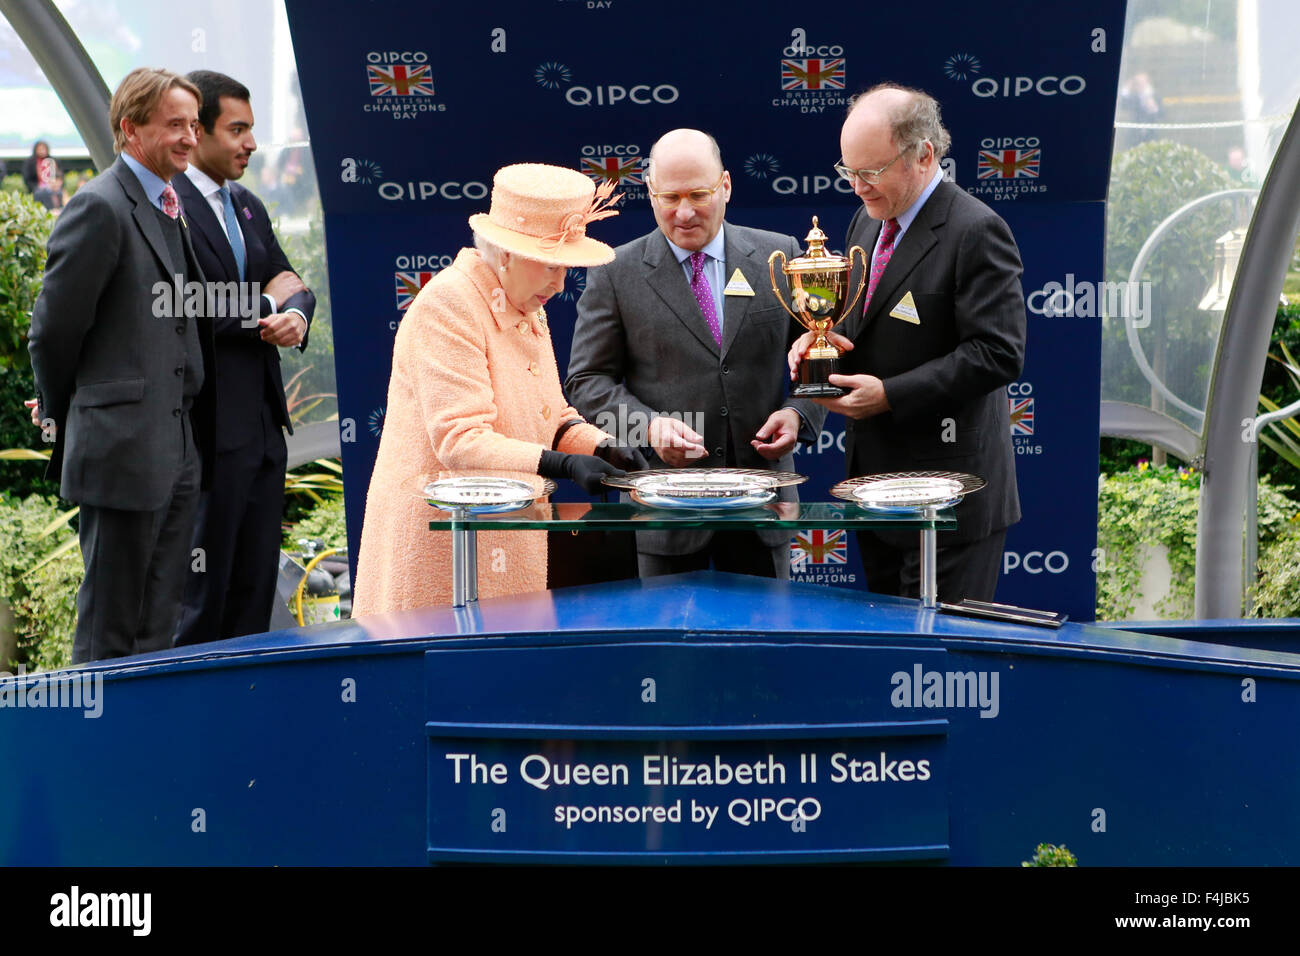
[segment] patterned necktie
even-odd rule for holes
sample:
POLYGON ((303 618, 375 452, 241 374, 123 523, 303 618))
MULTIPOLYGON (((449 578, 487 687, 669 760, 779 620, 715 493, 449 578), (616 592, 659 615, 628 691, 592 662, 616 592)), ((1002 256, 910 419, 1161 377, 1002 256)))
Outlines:
POLYGON ((692 271, 691 287, 702 313, 717 344, 721 345, 721 334, 713 292, 703 272, 705 257, 704 251, 697 251, 690 256, 692 271))
POLYGON ((244 281, 246 262, 246 255, 244 241, 236 218, 230 191, 228 185, 223 185, 220 189, 223 204, 225 227, 234 256, 240 281, 244 281))
POLYGON ((892 256, 894 245, 899 229, 899 225, 896 219, 889 219, 883 224, 879 249, 873 263, 863 308, 863 316, 867 312, 874 292, 892 256))
POLYGON ((178 218, 180 211, 179 201, 176 192, 169 183, 165 185, 161 195, 162 205, 162 211, 174 221, 178 218))

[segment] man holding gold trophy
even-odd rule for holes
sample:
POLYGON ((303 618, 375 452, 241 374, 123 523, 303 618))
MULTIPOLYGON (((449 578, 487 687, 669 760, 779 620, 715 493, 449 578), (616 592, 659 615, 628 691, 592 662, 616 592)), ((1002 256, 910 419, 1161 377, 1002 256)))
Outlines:
MULTIPOLYGON (((798 440, 810 444, 819 435, 827 411, 810 399, 788 398, 782 355, 802 329, 777 303, 768 276, 767 259, 776 247, 797 258, 801 250, 791 237, 723 222, 732 184, 713 138, 698 130, 680 129, 664 134, 651 149, 647 179, 657 230, 618 248, 614 263, 589 270, 579 306, 565 391, 576 409, 627 444, 648 444, 651 468, 726 467, 794 471, 792 452, 798 440)), ((638 531, 638 568, 643 577, 707 568, 782 578, 789 577, 789 533, 781 530, 747 531, 638 531)), ((797 500, 793 486, 779 489, 781 500, 797 500)))
MULTIPOLYGON (((849 476, 917 470, 939 470, 979 475, 988 487, 955 507, 957 530, 940 534, 937 555, 938 592, 942 601, 993 600, 1007 527, 1021 518, 1005 386, 1019 377, 1024 361, 1026 326, 1019 251, 1005 222, 981 202, 944 177, 938 163, 951 144, 935 99, 920 91, 884 84, 856 98, 841 131, 841 161, 835 167, 863 202, 849 227, 845 246, 866 249, 866 271, 855 255, 849 290, 865 285, 862 303, 844 310, 839 332, 803 334, 788 354, 791 378, 812 385, 838 349, 838 372, 826 372, 824 384, 845 390, 843 395, 813 399, 848 418, 846 449, 849 476)), ((914 597, 919 593, 920 557, 916 533, 881 531, 857 534, 869 590, 914 597)), ((802 296, 818 308, 815 288, 802 296)))

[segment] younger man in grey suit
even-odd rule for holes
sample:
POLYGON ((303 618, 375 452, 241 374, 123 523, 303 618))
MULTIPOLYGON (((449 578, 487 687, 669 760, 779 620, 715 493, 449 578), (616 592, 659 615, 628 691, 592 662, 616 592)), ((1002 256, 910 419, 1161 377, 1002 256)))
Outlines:
MULTIPOLYGON (((637 433, 644 433, 652 452, 650 467, 736 467, 793 470, 792 452, 797 441, 814 442, 825 418, 826 410, 807 400, 787 400, 783 355, 801 328, 780 306, 771 290, 766 260, 778 247, 791 259, 803 253, 792 237, 723 223, 732 185, 714 138, 698 130, 680 129, 664 134, 651 149, 648 179, 658 230, 618 248, 614 263, 589 270, 586 288, 579 302, 566 391, 577 410, 608 431, 625 430, 619 442, 636 444, 637 433)), ((650 531, 637 533, 639 571, 644 577, 707 568, 777 577, 789 576, 789 532, 773 531, 650 531)), ((798 500, 793 488, 782 489, 782 500, 798 500)))
POLYGON ((34 417, 56 434, 48 475, 61 480, 61 496, 80 503, 79 532, 86 575, 78 595, 73 661, 77 663, 168 648, 179 615, 196 506, 213 434, 211 322, 191 306, 202 296, 185 296, 185 283, 203 281, 170 178, 186 169, 200 106, 200 94, 188 81, 167 71, 140 68, 129 73, 113 96, 109 114, 120 159, 76 193, 53 228, 42 292, 35 304, 29 342, 38 397, 34 417))

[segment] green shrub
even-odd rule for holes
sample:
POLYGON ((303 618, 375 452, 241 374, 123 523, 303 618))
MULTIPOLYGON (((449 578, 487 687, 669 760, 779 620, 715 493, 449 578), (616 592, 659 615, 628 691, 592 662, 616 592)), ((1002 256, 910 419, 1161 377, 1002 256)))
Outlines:
POLYGON ((1254 601, 1253 616, 1269 618, 1300 617, 1300 522, 1293 518, 1286 526, 1283 532, 1261 548, 1259 555, 1257 584, 1253 597, 1254 601))
MULTIPOLYGON (((1167 549, 1171 575, 1170 592, 1156 604, 1157 614, 1166 619, 1190 619, 1193 615, 1197 520, 1200 473, 1188 468, 1150 467, 1144 462, 1135 469, 1100 479, 1098 510, 1098 547, 1101 552, 1097 578, 1097 620, 1127 620, 1141 597, 1139 562, 1143 545, 1163 544, 1167 549)), ((1278 553, 1273 543, 1287 535, 1298 506, 1286 496, 1290 486, 1273 486, 1267 478, 1262 478, 1258 490, 1258 536, 1262 555, 1278 553)))
POLYGON ((76 616, 75 600, 84 572, 75 532, 67 526, 65 506, 55 499, 33 496, 20 500, 0 494, 0 600, 10 608, 12 636, 16 644, 15 662, 25 663, 30 671, 67 667, 71 659, 71 645, 76 616), (50 559, 53 554, 66 546, 67 550, 50 559))
POLYGON ((27 194, 27 188, 20 173, 12 173, 4 176, 0 183, 0 191, 10 193, 27 194))
POLYGON ((284 549, 293 552, 301 551, 298 543, 300 539, 311 539, 321 541, 326 549, 347 547, 347 543, 344 504, 342 497, 329 497, 309 511, 300 519, 289 526, 284 535, 284 549))
POLYGON ((1036 848, 1033 858, 1029 861, 1022 861, 1021 867, 1077 867, 1077 857, 1063 845, 1058 846, 1051 844, 1041 843, 1036 848))
POLYGON ((30 369, 30 362, 26 342, 31 320, 31 312, 41 286, 46 258, 46 246, 53 220, 51 214, 28 195, 0 191, 0 367, 30 369))

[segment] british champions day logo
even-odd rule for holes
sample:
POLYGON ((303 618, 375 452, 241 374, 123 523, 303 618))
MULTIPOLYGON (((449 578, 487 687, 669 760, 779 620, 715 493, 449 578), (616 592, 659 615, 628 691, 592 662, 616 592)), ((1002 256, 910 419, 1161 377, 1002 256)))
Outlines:
POLYGON ((844 573, 847 562, 847 532, 842 529, 829 531, 819 529, 797 532, 790 543, 791 572, 799 581, 807 583, 854 583, 857 575, 844 573))
POLYGON ((370 98, 363 109, 369 113, 386 113, 394 119, 413 119, 421 115, 445 111, 446 105, 434 100, 435 89, 427 52, 421 51, 373 51, 366 54, 366 69, 370 98))
POLYGON ((1039 136, 1003 136, 981 138, 977 161, 977 181, 967 187, 967 191, 984 199, 999 200, 1014 200, 1026 194, 1047 192, 1048 186, 1041 180, 1042 152, 1039 136))
POLYGON ((843 46, 839 44, 813 45, 808 42, 806 29, 796 27, 791 33, 791 43, 781 51, 780 68, 780 95, 772 99, 771 105, 778 108, 796 109, 802 113, 822 113, 827 108, 847 105, 847 69, 843 46))
MULTIPOLYGON (((395 290, 395 308, 400 313, 404 313, 414 301, 423 287, 439 272, 451 265, 454 260, 454 255, 400 255, 395 258, 394 284, 395 290)), ((390 320, 388 328, 395 330, 403 317, 399 315, 396 319, 390 320)))
POLYGON ((624 204, 632 200, 648 198, 645 183, 645 156, 638 144, 591 144, 582 146, 578 169, 599 185, 611 182, 620 193, 624 194, 624 204))
POLYGON ((1035 439, 1035 400, 1032 396, 1033 386, 1028 382, 1015 382, 1007 386, 1007 397, 1012 441, 1017 455, 1037 455, 1042 453, 1043 447, 1035 439))

